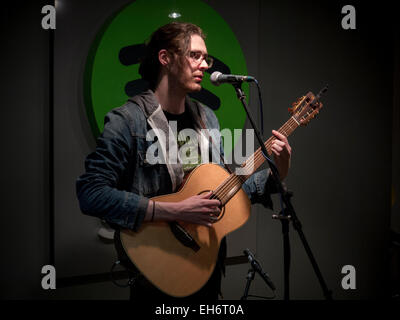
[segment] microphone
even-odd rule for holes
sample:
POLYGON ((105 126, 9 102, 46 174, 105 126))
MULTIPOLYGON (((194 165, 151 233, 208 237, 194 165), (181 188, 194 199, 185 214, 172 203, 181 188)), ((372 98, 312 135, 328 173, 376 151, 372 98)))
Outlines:
POLYGON ((276 288, 274 284, 270 278, 268 274, 263 271, 261 266, 249 249, 245 249, 244 252, 248 259, 250 263, 253 268, 264 280, 270 288, 274 291, 276 290, 276 288))
POLYGON ((214 85, 218 86, 223 83, 229 83, 233 84, 243 82, 250 82, 255 81, 255 78, 250 76, 235 75, 227 74, 223 74, 220 72, 216 71, 211 74, 210 79, 211 83, 214 85))

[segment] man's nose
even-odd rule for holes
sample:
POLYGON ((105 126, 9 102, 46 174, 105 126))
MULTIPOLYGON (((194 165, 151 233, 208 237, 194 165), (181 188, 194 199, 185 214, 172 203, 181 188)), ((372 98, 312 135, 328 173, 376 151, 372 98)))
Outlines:
POLYGON ((207 70, 209 67, 205 59, 203 59, 199 67, 201 70, 207 70))

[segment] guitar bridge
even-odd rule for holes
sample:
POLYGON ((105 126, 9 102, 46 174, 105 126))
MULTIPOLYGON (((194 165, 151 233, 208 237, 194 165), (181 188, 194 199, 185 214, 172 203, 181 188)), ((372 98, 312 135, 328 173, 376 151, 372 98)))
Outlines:
POLYGON ((180 242, 185 246, 190 248, 195 252, 199 251, 200 247, 197 243, 183 227, 176 222, 170 222, 169 225, 172 232, 179 242, 180 242))

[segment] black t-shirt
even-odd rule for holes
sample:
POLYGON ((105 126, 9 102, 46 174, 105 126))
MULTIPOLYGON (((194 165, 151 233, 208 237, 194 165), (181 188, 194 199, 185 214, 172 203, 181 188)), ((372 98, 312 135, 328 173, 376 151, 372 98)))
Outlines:
POLYGON ((184 129, 188 128, 193 129, 194 129, 193 120, 191 116, 188 111, 185 110, 183 113, 179 114, 173 114, 163 110, 164 113, 169 123, 171 121, 176 121, 177 125, 178 133, 184 129))
POLYGON ((176 136, 178 148, 182 162, 184 172, 185 176, 201 163, 201 156, 197 133, 193 130, 195 130, 192 117, 188 111, 184 111, 183 113, 179 114, 172 114, 168 112, 163 110, 168 122, 176 121, 177 131, 177 136, 176 136), (192 129, 192 132, 186 131, 186 129, 192 129))

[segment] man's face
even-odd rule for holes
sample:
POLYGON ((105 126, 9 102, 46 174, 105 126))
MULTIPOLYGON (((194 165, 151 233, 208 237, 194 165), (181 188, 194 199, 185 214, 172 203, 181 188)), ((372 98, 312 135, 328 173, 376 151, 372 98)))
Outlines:
POLYGON ((187 93, 201 90, 201 82, 204 75, 204 71, 208 69, 209 67, 207 63, 204 59, 204 55, 207 55, 207 49, 204 40, 198 35, 192 35, 191 38, 189 53, 187 56, 179 57, 175 57, 181 61, 176 61, 171 69, 171 80, 180 88, 187 93), (201 54, 201 58, 196 60, 196 57, 191 57, 190 54, 191 52, 197 54, 197 58, 201 54))

